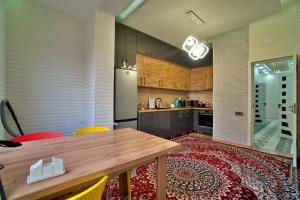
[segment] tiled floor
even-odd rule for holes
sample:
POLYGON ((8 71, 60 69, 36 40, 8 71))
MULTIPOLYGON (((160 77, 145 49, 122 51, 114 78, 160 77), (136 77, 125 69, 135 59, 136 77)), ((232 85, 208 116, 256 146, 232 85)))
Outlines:
POLYGON ((256 133, 254 135, 254 142, 253 146, 259 148, 277 151, 281 153, 291 153, 291 150, 292 140, 287 139, 280 136, 279 128, 279 124, 277 120, 273 120, 263 128, 256 133))

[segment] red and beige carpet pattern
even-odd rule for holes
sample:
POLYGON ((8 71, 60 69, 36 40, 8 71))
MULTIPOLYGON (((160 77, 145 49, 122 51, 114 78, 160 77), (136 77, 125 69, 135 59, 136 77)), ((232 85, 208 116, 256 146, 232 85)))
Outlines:
MULTIPOLYGON (((288 178, 288 165, 292 160, 278 157, 243 148, 233 146, 206 140, 192 136, 186 136, 175 140, 182 144, 183 148, 168 155, 167 180, 167 200, 188 199, 212 199, 217 200, 242 199, 244 200, 249 199, 253 200, 258 199, 297 199, 296 186, 291 183, 288 178)), ((156 162, 138 167, 132 171, 131 183, 132 193, 132 199, 144 200, 148 200, 156 199, 156 162)), ((118 194, 118 179, 115 178, 110 181, 103 195, 104 199, 119 199, 118 194)))

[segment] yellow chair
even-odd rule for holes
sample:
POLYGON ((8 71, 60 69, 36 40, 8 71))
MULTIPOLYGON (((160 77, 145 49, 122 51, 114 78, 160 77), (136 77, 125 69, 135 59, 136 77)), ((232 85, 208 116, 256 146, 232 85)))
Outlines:
MULTIPOLYGON (((87 127, 76 130, 73 134, 74 135, 90 134, 95 133, 107 133, 109 130, 109 128, 102 126, 90 126, 92 127, 87 127)), ((128 200, 131 200, 131 179, 130 181, 131 174, 129 169, 126 174, 127 178, 127 182, 128 188, 127 187, 128 195, 128 200)))
POLYGON ((68 200, 101 200, 101 197, 105 186, 108 180, 108 176, 106 176, 101 179, 101 180, 91 187, 84 191, 72 197, 67 199, 68 200))
POLYGON ((90 134, 95 133, 101 132, 102 133, 107 133, 109 130, 109 128, 102 126, 90 126, 92 127, 87 127, 81 128, 75 131, 73 134, 74 135, 90 134))

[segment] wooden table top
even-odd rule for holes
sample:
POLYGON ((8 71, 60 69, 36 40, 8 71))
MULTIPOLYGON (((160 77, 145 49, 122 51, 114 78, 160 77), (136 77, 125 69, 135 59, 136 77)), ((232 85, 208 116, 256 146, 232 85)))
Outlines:
POLYGON ((34 141, 23 143, 23 146, 15 148, 0 148, 0 163, 4 165, 4 169, 0 171, 1 178, 6 193, 7 199, 34 199, 46 196, 57 192, 101 177, 108 174, 112 174, 127 170, 133 167, 146 162, 174 150, 180 148, 180 144, 172 141, 167 140, 138 131, 131 129, 117 129, 108 134, 96 134, 72 136, 34 141), (44 159, 45 162, 49 162, 52 155, 63 159, 66 174, 50 179, 29 185, 27 184, 26 179, 29 173, 29 166, 40 159, 44 159))

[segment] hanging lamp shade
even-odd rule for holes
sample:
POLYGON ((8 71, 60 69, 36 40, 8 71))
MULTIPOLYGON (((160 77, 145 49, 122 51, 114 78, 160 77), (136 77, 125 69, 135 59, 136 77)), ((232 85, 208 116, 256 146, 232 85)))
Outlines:
POLYGON ((187 51, 185 52, 189 53, 193 47, 199 43, 197 39, 196 38, 192 36, 188 36, 184 42, 182 47, 184 51, 187 51))
POLYGON ((184 42, 182 47, 184 51, 186 51, 190 57, 194 60, 196 60, 201 59, 205 57, 209 51, 209 50, 208 46, 203 43, 199 43, 199 42, 196 38, 192 36, 188 36, 184 42))

